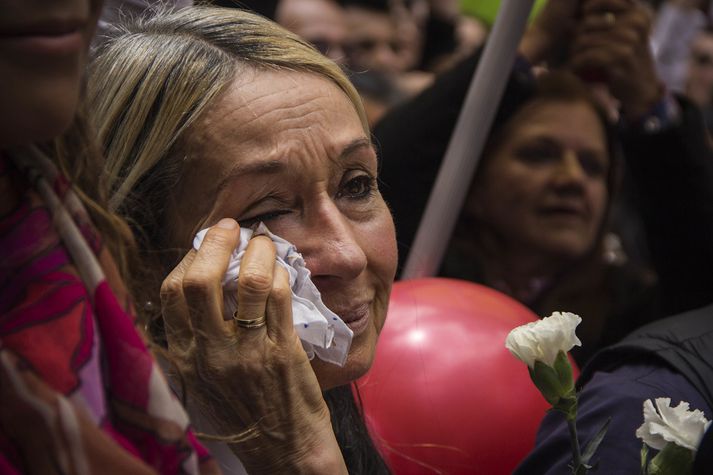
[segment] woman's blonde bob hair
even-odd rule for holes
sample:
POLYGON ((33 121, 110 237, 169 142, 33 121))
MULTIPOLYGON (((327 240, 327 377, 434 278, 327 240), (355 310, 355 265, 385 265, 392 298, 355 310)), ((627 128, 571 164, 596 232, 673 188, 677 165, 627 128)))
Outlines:
POLYGON ((159 13, 120 27, 118 35, 108 40, 99 50, 91 67, 88 91, 91 109, 95 116, 99 136, 106 158, 106 176, 110 190, 110 208, 121 211, 127 206, 126 199, 140 187, 149 174, 159 174, 147 180, 176 181, 179 171, 180 154, 174 150, 182 135, 216 97, 244 70, 266 69, 310 72, 329 79, 345 93, 352 103, 368 135, 366 117, 359 95, 340 68, 305 41, 271 21, 255 14, 233 8, 191 7, 171 13, 159 13))

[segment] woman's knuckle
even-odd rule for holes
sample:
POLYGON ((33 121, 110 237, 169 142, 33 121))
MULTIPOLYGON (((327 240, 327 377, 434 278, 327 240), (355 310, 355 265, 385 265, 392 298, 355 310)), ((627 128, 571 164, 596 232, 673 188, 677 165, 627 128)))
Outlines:
POLYGON ((284 302, 288 301, 291 297, 291 288, 287 285, 281 282, 275 284, 271 290, 270 295, 271 299, 277 302, 284 302))
POLYGON ((187 296, 198 296, 208 294, 210 287, 210 282, 205 275, 198 273, 187 273, 183 279, 181 284, 183 293, 187 296))
POLYGON ((272 276, 265 272, 257 269, 246 269, 240 276, 238 283, 239 289, 244 293, 250 295, 267 295, 270 291, 272 287, 272 276))
POLYGON ((213 247, 223 247, 227 245, 232 245, 234 239, 234 235, 231 231, 224 229, 213 227, 207 233, 201 247, 206 246, 208 250, 213 247))
POLYGON ((170 300, 182 294, 182 280, 176 276, 170 275, 162 282, 160 289, 160 296, 163 302, 164 301, 170 300))

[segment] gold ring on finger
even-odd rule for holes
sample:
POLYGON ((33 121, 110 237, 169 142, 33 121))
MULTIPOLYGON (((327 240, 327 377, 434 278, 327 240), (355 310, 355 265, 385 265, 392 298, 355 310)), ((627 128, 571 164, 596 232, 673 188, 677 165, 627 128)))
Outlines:
POLYGON ((616 15, 612 12, 604 12, 602 16, 603 21, 605 25, 610 27, 615 25, 616 21, 616 15))
POLYGON ((262 316, 254 319, 243 319, 237 318, 237 310, 233 316, 234 321, 239 327, 244 328, 250 329, 259 328, 266 325, 266 317, 262 316))

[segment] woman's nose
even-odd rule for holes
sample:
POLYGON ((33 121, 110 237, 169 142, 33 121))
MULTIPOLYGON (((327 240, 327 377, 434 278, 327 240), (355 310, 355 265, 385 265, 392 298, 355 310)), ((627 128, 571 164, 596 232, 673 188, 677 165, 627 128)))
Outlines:
POLYGON ((335 203, 324 206, 312 216, 308 217, 305 232, 305 238, 298 249, 302 254, 313 278, 335 277, 346 280, 354 279, 363 272, 367 264, 367 258, 358 240, 354 223, 338 209, 335 203))
POLYGON ((586 178, 586 174, 584 170, 577 154, 575 151, 568 149, 563 152, 562 158, 558 163, 555 172, 555 176, 557 183, 569 184, 574 183, 581 183, 586 178))

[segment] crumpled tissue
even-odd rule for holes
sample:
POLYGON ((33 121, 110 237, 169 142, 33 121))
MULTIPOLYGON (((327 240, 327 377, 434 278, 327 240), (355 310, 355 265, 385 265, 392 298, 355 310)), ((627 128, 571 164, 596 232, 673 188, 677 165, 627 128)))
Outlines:
MULTIPOLYGON (((267 235, 276 245, 276 261, 288 271, 290 284, 292 291, 292 314, 294 327, 309 358, 316 356, 324 361, 343 366, 346 360, 352 340, 353 333, 340 317, 327 308, 322 301, 320 293, 310 279, 310 272, 305 266, 304 259, 293 244, 271 233, 264 224, 260 223, 256 229, 240 228, 240 241, 238 247, 232 252, 227 271, 223 279, 224 318, 229 321, 238 307, 237 289, 240 264, 250 239, 255 235, 267 235)), ((204 229, 197 233, 192 246, 198 251, 208 229, 204 229)))

